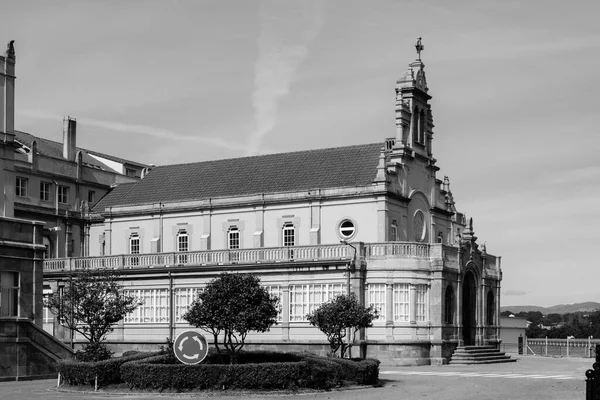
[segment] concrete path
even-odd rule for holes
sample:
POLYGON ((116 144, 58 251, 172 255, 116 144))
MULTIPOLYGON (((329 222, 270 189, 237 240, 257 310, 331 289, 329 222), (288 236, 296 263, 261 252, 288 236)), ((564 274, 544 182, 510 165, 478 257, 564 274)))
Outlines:
MULTIPOLYGON (((302 400, 344 400, 348 399, 364 400, 369 399, 380 400, 445 399, 443 400, 532 399, 557 400, 585 398, 585 371, 591 368, 593 359, 567 358, 528 357, 522 357, 515 363, 468 366, 381 367, 380 375, 383 385, 379 387, 356 388, 315 393, 300 393, 302 400)), ((36 381, 8 382, 0 383, 0 400, 56 399, 83 399, 88 400, 118 398, 134 399, 205 398, 213 398, 233 400, 249 397, 256 399, 284 398, 299 395, 276 393, 266 393, 256 395, 223 393, 177 394, 134 394, 91 392, 88 393, 56 391, 56 379, 36 381)))

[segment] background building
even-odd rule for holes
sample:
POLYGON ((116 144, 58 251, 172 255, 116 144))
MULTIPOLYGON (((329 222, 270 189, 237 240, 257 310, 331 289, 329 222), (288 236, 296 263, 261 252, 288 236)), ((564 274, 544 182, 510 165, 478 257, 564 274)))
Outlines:
POLYGON ((119 349, 154 347, 190 326, 181 318, 198 290, 223 271, 257 273, 266 287, 280 297, 282 306, 278 324, 270 332, 247 337, 250 346, 326 351, 325 336, 306 321, 306 314, 339 293, 354 292, 364 305, 373 304, 380 310, 380 318, 354 341, 362 355, 380 358, 385 364, 412 364, 445 363, 458 345, 498 344, 501 268, 499 259, 478 246, 472 223, 456 210, 448 178, 438 179, 436 161, 433 155, 433 119, 424 66, 419 56, 396 83, 396 135, 371 144, 185 164, 154 167, 139 182, 118 185, 95 205, 85 223, 89 230, 89 257, 53 259, 44 261, 45 282, 56 292, 76 268, 121 268, 126 289, 140 297, 144 304, 125 319, 108 340, 119 349))

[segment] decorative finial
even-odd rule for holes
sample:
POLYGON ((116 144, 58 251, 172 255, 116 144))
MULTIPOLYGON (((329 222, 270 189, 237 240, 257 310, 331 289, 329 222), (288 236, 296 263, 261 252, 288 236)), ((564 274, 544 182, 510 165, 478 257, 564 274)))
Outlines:
POLYGON ((7 55, 11 56, 15 56, 14 42, 16 41, 12 40, 7 44, 7 52, 6 50, 7 55))
POLYGON ((421 51, 425 50, 424 49, 424 45, 422 43, 422 38, 420 37, 418 37, 417 42, 416 40, 415 46, 418 56, 418 60, 422 59, 421 58, 421 51))

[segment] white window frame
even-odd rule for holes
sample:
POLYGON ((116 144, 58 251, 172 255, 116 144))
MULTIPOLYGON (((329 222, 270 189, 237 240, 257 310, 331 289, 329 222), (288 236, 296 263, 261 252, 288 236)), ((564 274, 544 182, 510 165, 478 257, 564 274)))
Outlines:
POLYGON ((294 224, 291 222, 285 222, 282 228, 282 243, 284 247, 292 247, 296 245, 296 241, 295 228, 294 224))
POLYGON ((228 249, 232 250, 236 250, 240 248, 240 231, 238 227, 236 226, 231 226, 228 231, 227 237, 228 239, 228 244, 227 242, 228 249))
MULTIPOLYGON (((180 230, 177 234, 176 238, 177 246, 177 252, 182 252, 187 253, 189 250, 189 236, 186 230, 180 230)), ((187 264, 188 260, 188 254, 181 254, 177 256, 177 260, 179 264, 187 264)))
POLYGON ((198 292, 199 288, 175 288, 173 295, 175 306, 175 322, 179 323, 188 322, 183 319, 183 316, 187 311, 192 303, 197 297, 198 292))
POLYGON ((357 227, 356 222, 349 218, 345 218, 339 222, 338 227, 338 235, 340 239, 345 240, 351 240, 356 236, 357 232, 357 227), (352 226, 350 227, 342 225, 349 224, 352 226))
POLYGON ((416 306, 415 315, 415 319, 417 323, 421 322, 422 323, 428 321, 428 285, 423 284, 415 285, 416 306))
POLYGON ((15 195, 19 197, 27 197, 28 195, 28 179, 23 177, 16 177, 15 188, 15 195))
POLYGON ((307 322, 306 316, 322 304, 338 296, 346 293, 346 284, 316 284, 310 285, 306 284, 304 285, 290 285, 289 296, 289 318, 290 322, 307 322))
POLYGON ((386 322, 386 283, 371 283, 367 285, 368 298, 368 302, 370 306, 374 306, 378 312, 378 318, 373 321, 376 322, 386 322))
POLYGON ((281 286, 277 285, 266 285, 264 287, 271 296, 276 296, 279 300, 279 306, 278 313, 276 318, 278 322, 282 322, 283 320, 283 301, 282 290, 281 286))
POLYGON ((410 284, 406 283, 398 283, 394 284, 393 291, 393 318, 395 322, 410 322, 410 284))
POLYGON ((127 290, 125 291, 126 295, 131 295, 136 297, 143 303, 131 313, 127 314, 123 323, 136 323, 145 324, 168 323, 169 319, 169 312, 170 308, 169 301, 169 291, 166 287, 159 289, 139 289, 127 290))

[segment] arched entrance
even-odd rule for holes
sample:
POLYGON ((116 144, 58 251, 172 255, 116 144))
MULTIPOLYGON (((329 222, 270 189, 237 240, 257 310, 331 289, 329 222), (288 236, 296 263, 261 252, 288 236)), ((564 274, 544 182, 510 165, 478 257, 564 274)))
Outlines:
POLYGON ((462 333, 464 345, 475 345, 476 331, 476 296, 477 298, 475 275, 469 270, 465 275, 463 283, 462 294, 462 333))

